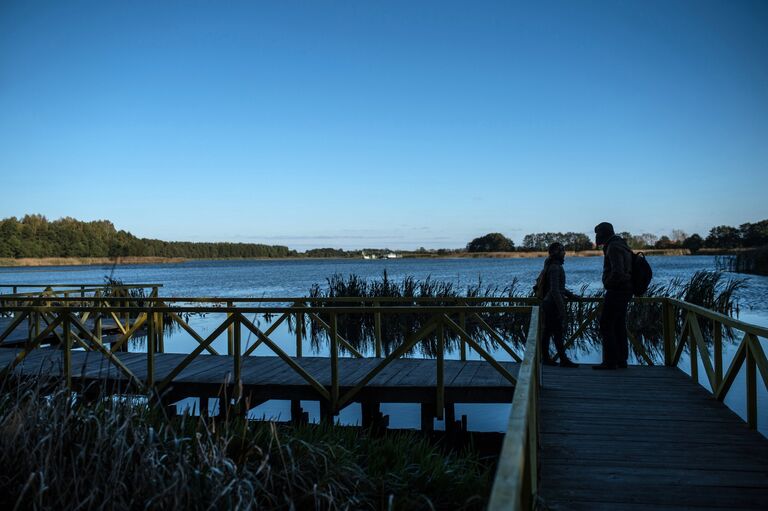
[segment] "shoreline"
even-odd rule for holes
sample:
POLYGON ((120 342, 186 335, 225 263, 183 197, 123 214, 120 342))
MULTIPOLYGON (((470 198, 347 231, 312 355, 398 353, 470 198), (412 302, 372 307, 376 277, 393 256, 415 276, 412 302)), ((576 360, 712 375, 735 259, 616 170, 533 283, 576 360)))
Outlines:
POLYGON ((117 262, 114 258, 98 257, 87 258, 79 257, 46 257, 44 258, 0 258, 0 267, 33 267, 56 266, 81 266, 112 265, 116 263, 120 265, 147 264, 171 264, 184 262, 189 259, 181 258, 147 257, 122 257, 117 262))
MULTIPOLYGON (((0 267, 43 267, 66 266, 129 265, 154 264, 176 264, 193 261, 276 261, 319 260, 362 260, 357 257, 307 257, 303 256, 285 257, 231 258, 203 258, 199 259, 187 258, 145 257, 133 256, 129 257, 121 257, 117 262, 114 258, 98 257, 89 258, 77 257, 15 258, 0 258, 0 267)), ((482 258, 501 259, 540 258, 546 257, 547 252, 486 252, 478 253, 463 252, 447 254, 425 253, 405 253, 396 259, 478 259, 482 258)), ((687 249, 650 249, 640 251, 649 256, 682 256, 691 255, 687 249)), ((596 257, 604 255, 600 249, 576 252, 567 252, 567 257, 596 257)), ((712 251, 718 254, 703 250, 697 255, 722 255, 724 251, 712 251)), ((393 259, 376 259, 376 261, 391 260, 393 259)))

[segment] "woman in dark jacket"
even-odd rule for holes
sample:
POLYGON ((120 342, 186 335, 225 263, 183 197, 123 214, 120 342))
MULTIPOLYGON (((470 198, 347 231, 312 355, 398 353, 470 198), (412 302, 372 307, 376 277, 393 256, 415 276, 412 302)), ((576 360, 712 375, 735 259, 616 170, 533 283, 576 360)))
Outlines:
POLYGON ((549 345, 552 337, 559 357, 561 367, 579 367, 573 362, 565 355, 564 340, 564 331, 567 318, 567 313, 565 303, 565 298, 576 298, 574 294, 565 287, 566 279, 563 267, 565 252, 563 245, 559 243, 552 243, 548 249, 549 256, 545 261, 543 283, 546 291, 542 304, 544 316, 544 326, 542 338, 542 363, 546 365, 558 365, 550 356, 549 345))

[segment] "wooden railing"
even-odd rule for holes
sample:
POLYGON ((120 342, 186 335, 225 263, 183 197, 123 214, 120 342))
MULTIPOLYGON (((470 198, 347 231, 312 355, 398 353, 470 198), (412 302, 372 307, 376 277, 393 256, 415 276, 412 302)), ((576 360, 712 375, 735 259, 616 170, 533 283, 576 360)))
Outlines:
POLYGON ((466 359, 468 349, 474 351, 513 385, 517 379, 466 329, 470 321, 511 358, 521 359, 512 346, 481 316, 497 314, 529 314, 531 307, 510 305, 515 299, 387 299, 384 306, 376 300, 356 298, 329 299, 317 298, 144 298, 142 306, 124 306, 120 298, 95 296, 90 298, 74 297, 61 298, 31 297, 24 305, 6 306, 5 310, 16 313, 16 319, 0 336, 0 344, 27 316, 39 314, 46 318, 47 326, 31 338, 5 371, 11 371, 21 363, 31 351, 38 348, 42 339, 53 334, 59 335, 64 349, 63 371, 67 384, 72 386, 71 349, 75 347, 100 353, 129 380, 137 391, 160 393, 202 353, 220 354, 213 346, 214 341, 227 332, 227 355, 232 357, 232 386, 236 401, 242 387, 241 370, 243 358, 252 355, 258 347, 265 346, 310 385, 333 414, 350 403, 369 382, 394 360, 406 354, 430 335, 436 342, 436 411, 438 419, 442 419, 445 399, 444 365, 446 336, 451 335, 461 342, 460 358, 466 359), (338 317, 371 314, 375 324, 375 356, 382 360, 343 393, 339 381, 338 359, 342 350, 357 358, 365 356, 338 332, 338 317), (328 333, 331 386, 325 387, 300 364, 307 325, 313 323, 328 333), (155 366, 155 355, 164 351, 163 333, 168 323, 176 325, 188 333, 198 344, 177 366, 158 375, 155 366), (400 345, 385 356, 382 344, 382 318, 389 315, 418 315, 421 319, 400 345), (117 354, 125 344, 139 335, 147 336, 147 369, 145 378, 140 378, 123 363, 117 354), (131 316, 134 322, 107 346, 96 331, 85 324, 84 318, 106 314, 114 317, 131 316), (190 314, 221 314, 223 318, 206 337, 194 328, 182 317, 190 314), (295 357, 286 352, 272 336, 279 326, 289 320, 293 322, 296 338, 295 357), (267 329, 260 328, 252 316, 270 316, 267 329), (256 336, 256 343, 243 347, 243 332, 256 336))
POLYGON ((723 401, 732 389, 734 381, 742 366, 746 365, 746 422, 751 429, 757 429, 757 417, 758 404, 757 395, 757 371, 759 371, 766 389, 768 389, 768 362, 759 338, 768 338, 768 328, 750 324, 687 302, 673 299, 663 299, 665 330, 665 366, 678 366, 683 353, 687 348, 690 359, 690 375, 693 380, 700 384, 698 361, 700 357, 709 388, 717 400, 723 401), (734 357, 723 373, 723 335, 725 331, 738 342, 734 357), (712 348, 711 354, 703 333, 705 322, 711 330, 712 348), (681 320, 683 325, 681 333, 678 337, 676 326, 681 320))
POLYGON ((85 284, 81 283, 73 284, 0 284, 0 299, 7 299, 11 297, 32 297, 49 296, 62 297, 79 296, 83 298, 96 296, 96 293, 104 294, 106 290, 110 290, 113 294, 122 292, 128 294, 132 291, 137 290, 147 291, 146 295, 158 296, 162 284, 126 284, 92 283, 85 284))
POLYGON ((540 355, 539 344, 541 333, 538 307, 533 307, 531 314, 531 321, 523 359, 518 375, 518 379, 513 398, 511 413, 500 456, 488 508, 491 511, 533 509, 535 496, 537 492, 538 462, 538 407, 540 376, 540 355))
MULTIPOLYGON (((757 371, 762 377, 764 384, 768 390, 768 361, 758 338, 768 338, 768 329, 747 323, 687 302, 665 297, 635 297, 635 302, 661 308, 663 348, 663 360, 655 360, 646 350, 636 332, 628 331, 628 339, 641 363, 649 365, 661 363, 669 367, 678 367, 684 351, 689 354, 691 378, 699 384, 698 360, 701 359, 709 388, 717 400, 723 401, 731 390, 735 379, 741 368, 746 364, 746 422, 751 429, 757 429, 757 371), (725 332, 739 343, 732 359, 724 373, 723 361, 725 332), (711 324, 711 343, 707 343, 702 326, 705 321, 711 324)), ((537 487, 538 439, 537 414, 540 367, 539 330, 532 331, 537 321, 532 321, 514 395, 511 414, 500 457, 488 509, 494 511, 503 509, 526 510, 534 509, 537 487)), ((569 348, 594 322, 599 321, 602 299, 594 298, 582 298, 574 301, 593 304, 592 310, 587 312, 584 319, 573 331, 566 344, 569 348)))

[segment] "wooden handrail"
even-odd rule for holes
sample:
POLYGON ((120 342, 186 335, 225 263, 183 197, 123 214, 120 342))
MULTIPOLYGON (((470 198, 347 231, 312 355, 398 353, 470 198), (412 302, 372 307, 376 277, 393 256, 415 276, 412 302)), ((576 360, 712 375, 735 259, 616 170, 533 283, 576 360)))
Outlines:
POLYGON ((531 312, 531 318, 523 360, 521 364, 512 403, 512 407, 487 510, 491 511, 532 509, 537 483, 537 446, 538 442, 537 409, 539 378, 539 342, 540 338, 539 319, 539 307, 534 307, 531 312))

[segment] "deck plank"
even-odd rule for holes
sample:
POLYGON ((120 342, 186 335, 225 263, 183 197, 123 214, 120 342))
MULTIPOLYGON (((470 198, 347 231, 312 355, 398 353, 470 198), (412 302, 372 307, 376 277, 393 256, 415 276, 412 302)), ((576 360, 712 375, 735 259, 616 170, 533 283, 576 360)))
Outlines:
POLYGON ((738 416, 678 369, 663 367, 632 367, 627 370, 596 372, 586 365, 578 369, 544 368, 540 400, 540 497, 548 508, 554 510, 608 509, 617 510, 660 509, 768 509, 768 440, 757 432, 750 430, 738 416))

